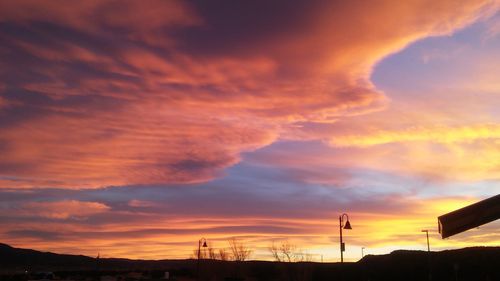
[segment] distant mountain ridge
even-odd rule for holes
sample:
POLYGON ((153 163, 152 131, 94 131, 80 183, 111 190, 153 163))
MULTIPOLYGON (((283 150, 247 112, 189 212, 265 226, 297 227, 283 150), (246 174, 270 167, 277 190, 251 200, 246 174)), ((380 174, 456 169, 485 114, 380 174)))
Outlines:
MULTIPOLYGON (((345 280, 427 280, 429 269, 432 273, 434 280, 455 280, 455 276, 459 276, 461 281, 468 280, 500 280, 500 247, 473 247, 435 252, 404 250, 399 250, 383 255, 368 255, 356 263, 298 263, 292 266, 304 269, 317 278, 312 280, 328 280, 340 273, 344 274, 345 280)), ((0 244, 0 274, 30 271, 85 271, 108 270, 182 270, 191 274, 196 271, 197 261, 192 259, 180 260, 137 260, 118 258, 96 258, 80 255, 59 254, 26 249, 15 248, 5 244, 0 244)), ((248 261, 240 265, 243 271, 254 273, 261 273, 266 276, 283 268, 283 263, 260 261, 248 261)), ((231 266, 230 262, 210 260, 205 260, 201 263, 206 270, 220 268, 224 266, 231 266)))
POLYGON ((95 263, 95 259, 87 256, 79 255, 59 254, 48 252, 43 252, 30 249, 15 248, 8 245, 0 243, 0 264, 2 270, 11 269, 24 269, 29 270, 33 267, 39 267, 63 266, 74 267, 72 266, 80 267, 89 266, 95 263))
POLYGON ((158 268, 166 266, 172 266, 181 263, 187 263, 183 260, 135 260, 123 258, 95 258, 82 255, 60 254, 49 252, 44 252, 30 249, 16 248, 9 245, 0 243, 0 273, 7 271, 42 270, 48 269, 53 270, 82 270, 109 269, 121 269, 125 267, 132 268, 158 268))

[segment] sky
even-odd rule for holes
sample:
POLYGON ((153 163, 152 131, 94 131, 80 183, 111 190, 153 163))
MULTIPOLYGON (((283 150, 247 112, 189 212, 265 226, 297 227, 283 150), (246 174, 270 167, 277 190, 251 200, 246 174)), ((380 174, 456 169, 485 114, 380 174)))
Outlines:
POLYGON ((385 254, 397 249, 427 250, 424 229, 429 230, 432 251, 473 246, 500 246, 500 222, 494 222, 444 240, 437 233, 437 216, 500 193, 500 2, 495 0, 389 1, 274 1, 226 0, 204 1, 103 0, 75 1, 0 0, 0 242, 23 248, 93 256, 150 259, 189 258, 203 237, 215 248, 226 248, 233 237, 253 250, 251 259, 271 260, 270 245, 286 241, 316 261, 339 261, 338 215, 347 213, 353 229, 344 231, 346 261, 358 261, 363 246, 365 254, 385 254))

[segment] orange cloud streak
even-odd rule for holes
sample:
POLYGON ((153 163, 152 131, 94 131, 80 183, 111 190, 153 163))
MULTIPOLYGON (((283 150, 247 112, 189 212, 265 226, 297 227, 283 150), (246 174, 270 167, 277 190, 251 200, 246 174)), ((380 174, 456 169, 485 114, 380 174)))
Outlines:
MULTIPOLYGON (((286 240, 295 245, 304 252, 323 254, 328 261, 336 261, 338 257, 338 226, 335 213, 329 216, 303 219, 258 217, 239 218, 238 221, 224 217, 216 218, 189 217, 164 219, 162 215, 143 213, 128 213, 121 211, 114 211, 101 204, 90 202, 64 201, 60 202, 31 204, 24 205, 22 210, 32 211, 34 215, 56 219, 48 222, 26 224, 22 226, 9 226, 11 235, 2 234, 2 240, 20 247, 32 247, 42 250, 55 250, 59 252, 85 254, 93 256, 98 252, 107 257, 148 258, 156 259, 167 258, 188 258, 196 246, 196 241, 203 235, 215 248, 226 248, 229 237, 238 237, 254 250, 254 259, 272 259, 267 249, 273 241, 286 240), (90 216, 107 213, 117 216, 134 216, 134 221, 122 220, 118 223, 94 224, 86 224, 84 216, 90 216), (44 211, 40 213, 36 211, 43 206, 44 211), (58 207, 69 207, 65 211, 58 207), (90 209, 80 214, 86 208, 90 209), (56 233, 47 230, 56 230, 56 233), (73 218, 78 215, 80 219, 73 218)), ((437 216, 477 201, 476 198, 457 198, 442 199, 398 199, 407 207, 396 214, 378 214, 359 212, 350 212, 349 216, 353 229, 344 233, 347 244, 347 257, 352 260, 358 260, 358 251, 361 246, 370 251, 386 248, 393 249, 425 249, 425 239, 420 229, 429 229, 431 233, 431 244, 433 249, 454 248, 467 246, 472 242, 484 245, 496 246, 498 236, 495 231, 499 224, 492 224, 482 229, 470 231, 447 240, 441 240, 437 233, 437 216)), ((314 257, 319 262, 318 255, 314 257)))
POLYGON ((95 202, 84 202, 72 200, 65 200, 67 201, 45 202, 34 202, 26 203, 22 208, 22 212, 26 215, 43 217, 57 219, 63 219, 74 218, 83 219, 87 216, 94 215, 100 213, 107 212, 110 208, 103 204, 95 202))

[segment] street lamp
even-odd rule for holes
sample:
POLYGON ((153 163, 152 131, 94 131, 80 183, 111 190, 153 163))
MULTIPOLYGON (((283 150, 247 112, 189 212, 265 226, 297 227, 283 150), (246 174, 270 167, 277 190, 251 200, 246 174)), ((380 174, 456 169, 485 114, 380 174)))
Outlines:
POLYGON ((364 257, 364 251, 365 247, 363 247, 361 248, 362 258, 364 257))
POLYGON ((428 252, 430 252, 429 236, 429 230, 421 230, 421 232, 425 232, 426 234, 427 240, 427 244, 428 252))
POLYGON ((429 240, 429 230, 425 229, 427 230, 421 230, 421 232, 425 232, 426 234, 427 241, 428 257, 428 276, 429 280, 432 280, 431 265, 430 247, 429 240))
POLYGON ((205 248, 207 247, 207 243, 205 238, 201 238, 198 242, 198 251, 197 268, 197 273, 198 281, 200 278, 200 265, 201 251, 201 247, 205 248), (203 241, 203 245, 202 243, 203 241))
POLYGON ((351 225, 350 224, 348 215, 345 213, 344 213, 340 216, 339 217, 339 221, 340 239, 340 249, 341 259, 341 263, 343 263, 343 253, 345 250, 345 243, 343 242, 342 231, 343 227, 345 229, 352 229, 351 225), (346 219, 345 225, 344 222, 344 215, 346 219))

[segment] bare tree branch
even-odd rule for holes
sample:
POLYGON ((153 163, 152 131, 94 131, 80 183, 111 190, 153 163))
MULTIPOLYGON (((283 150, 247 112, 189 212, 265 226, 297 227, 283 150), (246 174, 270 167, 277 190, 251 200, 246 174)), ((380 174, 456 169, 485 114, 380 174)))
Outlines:
POLYGON ((288 240, 287 240, 283 242, 280 247, 280 251, 282 255, 284 261, 290 262, 294 262, 296 258, 296 254, 294 252, 296 248, 296 246, 291 244, 288 240))
POLYGON ((220 248, 218 252, 218 258, 223 261, 226 261, 231 259, 230 253, 227 252, 226 249, 222 248, 220 248))
POLYGON ((280 262, 282 261, 279 248, 275 243, 274 240, 272 244, 269 248, 268 248, 271 253, 271 254, 275 260, 275 261, 280 262))
POLYGON ((234 260, 239 261, 244 261, 248 259, 252 252, 252 250, 251 250, 241 242, 239 242, 236 238, 232 237, 229 241, 228 240, 230 247, 234 260))

